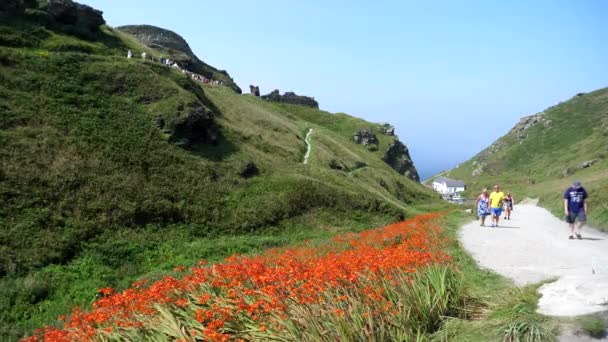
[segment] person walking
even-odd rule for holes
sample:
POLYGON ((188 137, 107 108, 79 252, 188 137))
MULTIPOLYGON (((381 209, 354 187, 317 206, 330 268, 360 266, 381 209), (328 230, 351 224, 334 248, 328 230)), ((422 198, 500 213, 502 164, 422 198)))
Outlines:
POLYGON ((564 194, 564 210, 566 217, 566 221, 569 223, 570 233, 569 239, 574 239, 574 234, 578 240, 582 240, 581 230, 586 222, 588 210, 588 203, 587 205, 588 194, 582 185, 580 181, 574 181, 572 185, 568 188, 564 194), (578 219, 578 226, 575 224, 578 219))
POLYGON ((127 57, 128 59, 132 58, 133 54, 132 50, 129 49, 127 53, 127 57))
POLYGON ((507 193, 507 194, 504 200, 505 216, 505 220, 510 220, 511 213, 513 210, 514 199, 513 198, 511 194, 512 193, 507 193))
POLYGON ((487 216, 490 215, 489 206, 489 198, 487 188, 483 188, 482 193, 477 197, 476 201, 477 213, 481 221, 480 226, 484 227, 485 225, 485 221, 487 216))
POLYGON ((502 213, 502 209, 504 198, 504 193, 500 191, 500 185, 495 185, 492 192, 489 197, 490 203, 490 207, 492 218, 492 227, 498 227, 500 217, 502 213))

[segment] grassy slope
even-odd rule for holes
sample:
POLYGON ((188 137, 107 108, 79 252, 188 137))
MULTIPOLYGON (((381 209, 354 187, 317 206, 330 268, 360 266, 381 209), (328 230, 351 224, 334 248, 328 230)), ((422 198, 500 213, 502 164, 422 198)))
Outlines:
POLYGON ((268 247, 379 225, 438 206, 435 194, 398 174, 380 160, 379 155, 349 141, 353 130, 373 125, 341 114, 337 116, 350 124, 340 132, 332 114, 309 109, 293 106, 280 106, 237 94, 227 88, 201 88, 182 75, 165 67, 124 58, 126 49, 144 49, 137 42, 107 27, 95 41, 85 41, 21 21, 0 25, 0 91, 2 118, 0 125, 0 325, 0 339, 11 339, 55 319, 75 304, 85 305, 94 299, 96 289, 103 286, 124 287, 138 277, 166 272, 179 264, 193 264, 200 258, 216 260, 233 253, 252 253, 268 247), (201 146, 188 151, 167 142, 167 136, 151 123, 159 114, 168 121, 184 115, 192 104, 215 106, 222 135, 218 146, 201 146), (361 160, 369 166, 352 174, 330 169, 327 163, 334 158, 350 166, 361 160), (310 166, 302 165, 305 130, 315 128, 310 166), (260 168, 260 175, 246 180, 237 175, 241 167, 251 160, 260 168))
MULTIPOLYGON (((216 68, 201 61, 194 55, 190 52, 177 49, 172 49, 161 47, 156 47, 153 49, 146 47, 134 49, 137 58, 142 51, 153 51, 152 55, 158 60, 159 57, 168 58, 177 61, 181 61, 188 60, 192 61, 191 71, 202 74, 214 80, 218 80, 224 82, 225 85, 233 89, 241 94, 241 90, 231 77, 225 71, 221 71, 216 68)), ((143 25, 129 25, 116 28, 115 32, 120 32, 124 38, 137 41, 137 40, 132 34, 139 32, 146 32, 159 34, 156 27, 143 25)))
POLYGON ((530 197, 539 197, 542 204, 558 215, 563 215, 561 197, 573 179, 580 179, 590 194, 590 224, 608 230, 608 152, 608 89, 604 88, 572 99, 547 109, 544 115, 549 124, 538 123, 527 130, 528 138, 520 139, 510 134, 505 135, 488 148, 499 146, 493 154, 485 161, 487 165, 480 176, 472 178, 472 173, 478 165, 481 153, 447 174, 449 177, 466 180, 472 196, 483 187, 489 187, 495 183, 501 184, 505 190, 513 192, 517 198, 530 197), (582 161, 598 159, 596 164, 586 169, 576 168, 582 161), (565 177, 561 174, 567 167, 576 171, 573 175, 565 177))

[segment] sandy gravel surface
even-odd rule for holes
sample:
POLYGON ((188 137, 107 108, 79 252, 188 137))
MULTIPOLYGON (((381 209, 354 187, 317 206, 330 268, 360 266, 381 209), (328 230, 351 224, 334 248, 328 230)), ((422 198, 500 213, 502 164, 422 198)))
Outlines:
POLYGON ((510 221, 501 220, 498 228, 480 227, 479 222, 474 222, 463 226, 460 235, 462 244, 482 267, 491 269, 511 279, 518 285, 523 285, 553 279, 557 280, 542 286, 539 290, 542 296, 539 302, 539 312, 547 315, 560 316, 574 316, 608 310, 608 235, 587 227, 583 231, 583 240, 568 240, 569 232, 567 224, 554 216, 548 211, 533 204, 516 205, 510 221))

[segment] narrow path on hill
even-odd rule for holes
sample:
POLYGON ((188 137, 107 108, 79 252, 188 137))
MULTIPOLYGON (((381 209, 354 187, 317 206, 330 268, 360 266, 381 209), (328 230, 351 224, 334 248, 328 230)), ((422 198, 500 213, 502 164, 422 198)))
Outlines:
POLYGON ((491 269, 511 279, 519 286, 547 280, 558 279, 544 285, 538 290, 542 295, 539 301, 539 313, 555 316, 573 316, 608 310, 608 235, 585 226, 582 232, 583 240, 569 240, 569 229, 567 224, 533 203, 515 205, 511 220, 505 221, 502 216, 498 228, 480 227, 479 221, 465 225, 460 232, 460 238, 464 247, 482 267, 491 269))
POLYGON ((304 156, 303 164, 307 164, 310 155, 311 149, 310 137, 314 129, 310 128, 306 135, 305 140, 305 142, 307 146, 307 150, 304 156))

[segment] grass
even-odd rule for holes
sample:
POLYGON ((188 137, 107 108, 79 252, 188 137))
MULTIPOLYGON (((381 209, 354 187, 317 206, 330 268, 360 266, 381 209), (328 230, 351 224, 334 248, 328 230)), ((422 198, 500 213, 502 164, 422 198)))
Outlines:
MULTIPOLYGON (((347 229, 355 230, 386 224, 415 214, 445 207, 432 192, 400 175, 381 161, 378 154, 350 142, 349 126, 341 133, 335 131, 336 125, 326 125, 334 115, 323 111, 306 112, 318 118, 310 121, 299 115, 300 106, 279 107, 251 96, 239 95, 225 87, 201 87, 174 70, 136 59, 126 60, 126 50, 147 48, 120 32, 104 26, 97 36, 81 39, 57 27, 44 27, 27 17, 0 24, 0 109, 3 114, 0 124, 0 303, 0 339, 15 339, 53 320, 74 305, 85 305, 95 298, 97 288, 107 286, 123 288, 138 277, 162 275, 177 264, 190 264, 201 258, 219 259, 231 253, 256 253, 270 246, 294 243, 304 239, 323 238, 347 229), (163 118, 168 127, 187 116, 191 107, 202 107, 215 111, 219 137, 217 145, 199 144, 187 150, 169 142, 169 134, 153 125, 156 118, 163 118), (309 127, 315 127, 310 165, 302 165, 305 133, 309 127), (353 174, 329 168, 330 160, 338 160, 353 168, 362 163, 370 165, 353 174), (260 170, 257 176, 243 179, 238 173, 250 161, 260 170)), ((148 54, 157 56, 158 52, 148 49, 148 54)))
POLYGON ((575 320, 575 324, 580 327, 581 330, 591 337, 601 339, 607 335, 608 327, 608 323, 602 318, 597 315, 587 315, 585 316, 577 317, 575 320))
MULTIPOLYGON (((144 47, 131 37, 105 26, 96 37, 78 38, 57 27, 42 27, 29 17, 0 24, 0 109, 0 237, 0 340, 15 340, 46 324, 57 324, 57 317, 76 305, 88 306, 96 300, 98 288, 109 286, 122 290, 141 277, 156 279, 172 273, 176 265, 190 265, 203 258, 214 262, 235 253, 254 255, 272 247, 297 244, 307 240, 320 244, 339 233, 379 226, 418 214, 447 208, 435 193, 398 174, 380 159, 393 138, 378 134, 379 148, 377 152, 351 142, 352 133, 361 128, 377 129, 377 125, 342 114, 333 114, 305 107, 270 103, 220 87, 201 87, 171 69, 125 57, 128 48, 158 57, 161 53, 144 47), (152 124, 158 116, 170 125, 187 116, 193 105, 215 111, 219 137, 217 145, 200 144, 186 150, 170 142, 168 133, 152 124), (302 166, 305 131, 313 127, 311 164, 302 166), (252 161, 260 172, 252 178, 241 178, 239 170, 252 161)), ((465 279, 438 267, 416 275, 420 287, 393 287, 394 298, 403 298, 420 310, 410 310, 404 305, 399 317, 418 323, 415 328, 386 329, 391 339, 425 340, 434 332, 437 341, 453 337, 477 341, 548 334, 547 322, 532 312, 535 303, 530 293, 515 301, 501 300, 515 295, 506 281, 492 273, 480 270, 455 242, 456 228, 468 218, 454 212, 444 224, 453 241, 450 251, 465 279), (522 317, 534 322, 535 326, 520 326, 522 317), (526 310, 515 309, 524 300, 526 310), (455 317, 443 325, 444 316, 455 317), (466 294, 460 295, 461 283, 466 294)), ((333 338, 349 338, 347 326, 366 323, 331 318, 316 323, 335 326, 333 338)), ((293 334, 315 333, 313 327, 299 326, 293 334)))
POLYGON ((491 188, 492 184, 500 183, 504 190, 512 192, 517 199, 528 197, 540 198, 540 204, 559 216, 563 216, 563 206, 562 195, 573 180, 578 179, 589 192, 589 223, 597 228, 608 229, 608 191, 608 173, 604 170, 608 169, 608 121, 606 114, 608 107, 608 87, 563 102, 544 111, 544 121, 525 130, 526 138, 520 139, 513 132, 498 139, 492 146, 448 173, 449 177, 465 180, 470 193, 474 196, 484 187, 491 188), (582 169, 578 167, 581 163, 590 160, 596 160, 595 164, 588 168, 582 169), (471 174, 481 165, 485 165, 481 174, 475 177, 471 174), (563 173, 567 168, 574 174, 565 177, 563 173))

